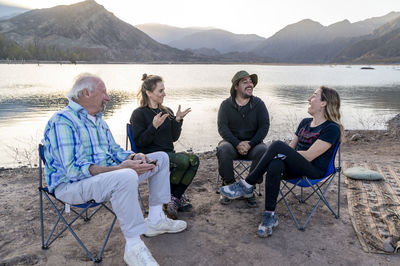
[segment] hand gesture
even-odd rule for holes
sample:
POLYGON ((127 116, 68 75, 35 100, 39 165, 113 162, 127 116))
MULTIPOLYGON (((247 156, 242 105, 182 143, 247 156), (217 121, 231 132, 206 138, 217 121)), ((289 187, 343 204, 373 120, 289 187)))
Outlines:
POLYGON ((153 126, 157 129, 160 125, 162 125, 165 120, 169 115, 170 114, 162 114, 162 112, 158 113, 153 119, 153 123, 152 121, 153 126))
POLYGON ((178 109, 176 113, 176 121, 179 122, 191 111, 191 108, 189 108, 183 111, 181 111, 181 104, 180 106, 179 104, 178 109))

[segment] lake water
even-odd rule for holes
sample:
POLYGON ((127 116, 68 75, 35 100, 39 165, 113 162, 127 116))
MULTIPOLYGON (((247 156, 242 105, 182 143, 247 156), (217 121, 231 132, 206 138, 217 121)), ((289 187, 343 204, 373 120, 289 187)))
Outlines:
POLYGON ((232 65, 146 65, 142 64, 72 65, 48 64, 43 65, 27 64, 0 64, 0 166, 8 167, 37 162, 36 148, 42 137, 44 128, 48 120, 54 112, 62 108, 67 104, 64 95, 72 85, 74 77, 84 71, 99 75, 105 82, 112 99, 108 105, 104 117, 119 144, 125 147, 125 128, 132 112, 137 106, 136 93, 141 83, 142 73, 161 75, 164 79, 166 88, 165 105, 176 111, 179 104, 184 108, 191 107, 192 111, 185 119, 181 137, 175 145, 177 151, 192 149, 196 151, 213 150, 220 139, 216 124, 219 105, 229 95, 230 81, 235 72, 243 69, 259 75, 259 81, 253 93, 265 102, 270 113, 271 127, 266 140, 290 138, 301 119, 307 115, 307 99, 315 89, 322 85, 334 88, 338 91, 342 99, 342 121, 346 129, 384 129, 386 121, 400 112, 400 66, 373 66, 376 70, 361 70, 359 66, 331 66, 327 65, 315 66, 232 65))

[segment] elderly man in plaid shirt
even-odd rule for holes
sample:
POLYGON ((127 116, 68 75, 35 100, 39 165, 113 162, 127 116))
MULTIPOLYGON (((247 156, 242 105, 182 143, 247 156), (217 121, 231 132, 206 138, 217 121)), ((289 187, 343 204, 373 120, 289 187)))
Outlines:
POLYGON ((69 100, 68 106, 53 115, 46 126, 43 143, 45 148, 44 153, 46 161, 45 170, 46 181, 50 191, 55 193, 57 198, 69 204, 81 204, 91 200, 98 202, 110 201, 119 221, 121 229, 126 239, 124 259, 128 265, 158 265, 141 239, 139 235, 154 236, 164 233, 173 233, 180 232, 186 229, 187 223, 179 220, 173 221, 166 217, 162 210, 162 204, 170 202, 169 165, 168 156, 162 152, 157 152, 146 155, 123 150, 115 141, 108 126, 102 118, 102 112, 110 98, 107 93, 105 83, 98 77, 91 74, 79 75, 67 96, 69 100), (148 179, 150 192, 149 201, 149 215, 145 221, 140 209, 138 198, 138 184, 148 179), (157 166, 148 162, 158 160, 157 166))

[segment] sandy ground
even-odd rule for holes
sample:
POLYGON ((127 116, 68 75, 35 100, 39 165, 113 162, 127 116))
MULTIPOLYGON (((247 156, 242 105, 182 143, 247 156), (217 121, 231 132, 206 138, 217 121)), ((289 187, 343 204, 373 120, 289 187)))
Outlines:
MULTIPOLYGON (((219 197, 215 192, 217 169, 215 152, 201 154, 201 163, 198 174, 187 192, 194 206, 193 212, 181 213, 180 218, 188 222, 188 229, 182 233, 164 235, 143 239, 160 265, 400 265, 400 254, 388 255, 368 254, 363 251, 353 230, 347 208, 346 187, 343 176, 341 183, 341 218, 336 220, 325 206, 320 207, 305 231, 298 231, 283 203, 279 204, 277 210, 279 225, 270 238, 262 239, 256 236, 257 227, 261 220, 263 209, 263 197, 258 197, 259 208, 248 208, 245 201, 238 200, 227 206, 220 205, 218 201, 219 197)), ((47 250, 41 250, 39 214, 39 198, 37 188, 37 169, 21 168, 17 169, 1 169, 0 174, 0 265, 93 265, 69 233, 57 241, 47 250)), ((342 146, 342 159, 357 162, 378 162, 397 165, 400 163, 400 139, 385 131, 358 131, 361 136, 358 141, 350 141, 342 146)), ((80 221, 77 225, 77 232, 85 238, 89 248, 99 250, 101 238, 106 227, 111 222, 110 215, 103 211, 98 213, 99 219, 91 221, 88 225, 80 221)), ((124 239, 117 223, 106 248, 101 265, 123 265, 124 239)), ((311 208, 309 204, 303 205, 294 203, 295 213, 304 218, 302 210, 311 208)), ((334 207, 337 188, 335 183, 329 197, 334 207)), ((147 205, 147 184, 141 184, 141 190, 147 205)), ((357 132, 348 132, 349 138, 357 132)))

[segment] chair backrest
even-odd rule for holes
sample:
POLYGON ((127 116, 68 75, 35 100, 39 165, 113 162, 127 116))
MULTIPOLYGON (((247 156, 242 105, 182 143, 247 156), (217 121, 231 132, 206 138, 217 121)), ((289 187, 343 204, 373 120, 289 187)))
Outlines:
POLYGON ((319 179, 309 179, 308 183, 307 181, 302 178, 298 178, 287 180, 287 182, 294 184, 301 187, 308 187, 310 186, 309 182, 312 184, 311 185, 318 183, 333 174, 339 169, 340 169, 341 163, 340 146, 341 142, 338 142, 336 146, 332 157, 330 161, 327 169, 325 173, 323 178, 319 179), (335 168, 335 159, 337 152, 339 157, 339 159, 338 157, 339 168, 335 168))
POLYGON ((42 171, 42 161, 44 164, 46 163, 44 155, 44 146, 41 144, 38 145, 39 169, 39 187, 40 189, 43 187, 42 176, 43 178, 42 171))
POLYGON ((127 137, 129 140, 131 147, 131 151, 136 152, 136 149, 133 138, 133 134, 132 129, 130 123, 127 123, 126 129, 127 133, 127 137))
POLYGON ((330 161, 327 169, 324 176, 325 177, 330 175, 336 171, 335 162, 336 154, 338 153, 339 158, 338 156, 339 167, 340 165, 341 156, 340 151, 340 146, 341 144, 339 140, 336 146, 332 157, 330 161))
POLYGON ((43 162, 44 163, 46 163, 44 155, 44 148, 43 144, 39 144, 38 147, 39 160, 43 162))

